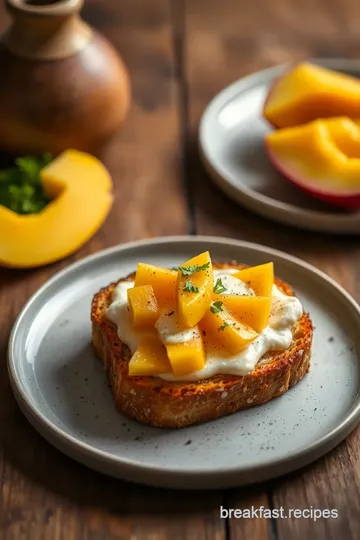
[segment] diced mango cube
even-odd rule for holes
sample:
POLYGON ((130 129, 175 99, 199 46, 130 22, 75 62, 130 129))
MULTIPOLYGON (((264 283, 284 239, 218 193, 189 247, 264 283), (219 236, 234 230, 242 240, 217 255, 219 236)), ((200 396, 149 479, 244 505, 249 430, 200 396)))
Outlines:
POLYGON ((224 306, 234 315, 236 319, 252 328, 257 332, 261 332, 267 325, 271 309, 271 297, 249 296, 226 294, 219 294, 216 299, 218 301, 222 301, 224 306))
POLYGON ((179 317, 184 327, 190 328, 196 325, 203 317, 209 308, 211 300, 213 287, 213 273, 211 260, 209 252, 207 251, 189 260, 179 267, 177 285, 177 293, 179 317))
POLYGON ((173 372, 176 376, 183 376, 194 372, 204 368, 206 359, 205 356, 205 352, 202 338, 198 328, 194 328, 194 333, 199 334, 191 340, 179 343, 167 343, 166 346, 167 353, 173 372))
POLYGON ((156 321, 160 314, 160 310, 152 285, 142 285, 140 286, 133 287, 127 290, 130 317, 134 328, 143 328, 154 327, 156 321))
POLYGON ((274 271, 273 262, 268 263, 243 269, 233 275, 247 284, 254 292, 258 296, 266 296, 270 297, 272 294, 272 289, 274 282, 274 271))
POLYGON ((157 331, 160 339, 165 346, 174 374, 179 376, 188 374, 203 368, 205 364, 205 355, 201 333, 197 325, 189 329, 184 328, 181 323, 177 312, 173 310, 169 312, 168 309, 163 309, 155 325, 157 331))
POLYGON ((171 373, 171 366, 165 348, 157 336, 146 336, 139 345, 129 362, 129 370, 128 372, 129 376, 155 376, 161 374, 171 373))
POLYGON ((206 314, 199 325, 205 337, 205 343, 216 348, 216 346, 224 349, 229 353, 234 355, 241 351, 244 347, 253 341, 259 334, 249 326, 238 321, 227 308, 223 305, 220 300, 211 304, 210 310, 206 314))
POLYGON ((177 273, 176 271, 161 267, 143 263, 138 263, 135 279, 135 287, 143 285, 152 285, 156 298, 160 307, 163 307, 175 305, 176 301, 176 291, 177 273))

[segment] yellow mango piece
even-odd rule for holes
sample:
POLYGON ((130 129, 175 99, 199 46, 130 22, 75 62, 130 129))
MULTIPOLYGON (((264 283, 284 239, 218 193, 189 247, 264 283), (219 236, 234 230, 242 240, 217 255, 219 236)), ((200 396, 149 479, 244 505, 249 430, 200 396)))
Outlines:
POLYGON ((221 301, 226 308, 242 323, 251 327, 257 332, 261 332, 267 325, 271 309, 271 297, 249 296, 226 294, 219 294, 216 299, 217 301, 221 301))
POLYGON ((133 287, 127 290, 130 317, 134 328, 145 328, 154 327, 157 319, 160 313, 160 310, 152 285, 141 285, 143 286, 133 287))
POLYGON ((177 376, 183 376, 194 372, 204 368, 206 359, 205 356, 205 352, 202 338, 198 329, 194 329, 194 336, 197 334, 193 339, 182 343, 166 343, 166 349, 173 373, 177 376))
POLYGON ((156 323, 155 327, 158 333, 160 339, 166 348, 173 372, 177 375, 184 375, 198 370, 203 368, 205 364, 205 356, 202 338, 198 325, 189 329, 184 329, 180 321, 178 313, 174 310, 163 309, 156 323))
POLYGON ((308 124, 275 131, 267 134, 265 138, 268 149, 283 161, 294 158, 300 153, 306 162, 300 176, 308 176, 309 172, 306 167, 312 161, 311 171, 317 170, 321 173, 330 174, 333 168, 337 172, 345 171, 350 164, 348 160, 360 160, 360 135, 359 122, 353 121, 346 117, 338 117, 329 119, 317 120, 308 124))
POLYGON ((171 373, 171 366, 164 346, 157 337, 150 336, 145 338, 139 345, 137 349, 131 358, 129 364, 128 372, 129 376, 155 376, 160 374, 171 373))
POLYGON ((272 289, 274 282, 274 271, 273 262, 268 263, 243 269, 233 275, 244 282, 254 291, 255 295, 260 296, 272 296, 272 289))
POLYGON ((336 117, 341 115, 356 118, 360 118, 360 79, 351 76, 309 63, 301 63, 277 79, 270 90, 264 106, 263 115, 275 128, 284 128, 298 126, 322 118, 336 117))
POLYGON ((157 300, 160 307, 171 306, 175 305, 176 301, 176 291, 177 271, 176 271, 161 267, 143 263, 138 263, 135 279, 135 287, 143 285, 152 285, 157 300))
POLYGON ((277 169, 288 179, 317 198, 321 198, 339 206, 359 208, 360 180, 360 131, 359 122, 355 122, 345 117, 319 120, 301 126, 279 130, 266 135, 266 149, 271 160, 277 169))
POLYGON ((179 267, 177 285, 178 312, 181 323, 187 328, 195 326, 202 318, 208 310, 210 305, 213 289, 213 273, 211 260, 209 252, 207 251, 189 260, 179 267))
POLYGON ((259 334, 249 326, 238 321, 232 313, 220 302, 214 302, 199 325, 204 336, 205 344, 209 347, 225 349, 229 353, 234 355, 241 351, 244 347, 253 341, 259 334))
POLYGON ((73 253, 91 238, 104 222, 112 205, 112 183, 110 175, 102 163, 92 155, 74 150, 67 150, 61 154, 41 171, 41 178, 45 191, 53 200, 38 214, 20 215, 0 204, 0 264, 16 268, 25 268, 36 267, 54 262, 73 253))

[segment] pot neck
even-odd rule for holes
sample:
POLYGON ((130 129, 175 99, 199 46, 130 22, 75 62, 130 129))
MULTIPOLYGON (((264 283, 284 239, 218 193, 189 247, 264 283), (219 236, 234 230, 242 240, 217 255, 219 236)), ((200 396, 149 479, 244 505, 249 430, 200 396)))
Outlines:
POLYGON ((29 59, 46 60, 54 60, 72 56, 85 47, 91 38, 92 32, 90 28, 81 18, 79 14, 84 0, 5 0, 6 7, 12 18, 12 23, 3 36, 3 41, 5 45, 14 55, 29 59))

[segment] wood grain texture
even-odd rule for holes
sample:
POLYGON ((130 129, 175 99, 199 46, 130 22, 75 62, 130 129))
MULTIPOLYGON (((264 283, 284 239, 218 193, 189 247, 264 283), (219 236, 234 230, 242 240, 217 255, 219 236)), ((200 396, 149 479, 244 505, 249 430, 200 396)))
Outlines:
MULTIPOLYGON (((105 225, 86 246, 73 256, 56 265, 37 270, 23 271, 0 270, 0 356, 0 392, 2 403, 0 412, 0 540, 168 540, 191 540, 224 539, 225 523, 220 521, 217 511, 222 493, 182 494, 132 485, 105 477, 81 466, 59 453, 39 437, 17 408, 9 386, 5 360, 7 339, 15 317, 31 294, 52 275, 72 262, 103 248, 126 241, 160 235, 185 233, 187 229, 187 207, 183 189, 181 160, 180 125, 178 106, 179 84, 174 62, 170 4, 161 0, 114 1, 110 0, 87 0, 83 14, 86 20, 105 34, 121 53, 129 68, 133 87, 134 102, 125 126, 102 156, 115 181, 115 203, 105 225)), ((7 19, 1 7, 0 24, 3 29, 7 19)))
MULTIPOLYGON (((272 520, 263 518, 260 515, 256 518, 238 518, 234 517, 228 518, 228 535, 231 540, 241 540, 245 539, 258 540, 274 540, 272 520)), ((270 510, 270 501, 265 486, 259 485, 260 486, 250 487, 240 490, 235 489, 228 492, 225 501, 227 508, 232 509, 239 509, 243 511, 249 511, 258 509, 262 507, 267 510, 270 510)))
MULTIPOLYGON (((248 4, 226 0, 220 6, 216 0, 186 0, 184 13, 186 34, 186 72, 188 104, 188 134, 191 156, 191 181, 196 210, 195 223, 197 233, 233 237, 269 245, 307 260, 333 277, 360 301, 360 288, 357 280, 360 252, 357 239, 301 231, 275 224, 234 204, 211 184, 199 161, 195 138, 197 126, 201 115, 209 100, 225 86, 245 74, 275 64, 302 59, 311 56, 346 56, 356 58, 360 52, 360 40, 357 30, 360 20, 360 4, 350 0, 314 1, 279 0, 270 3, 263 0, 255 0, 248 4)), ((299 540, 304 538, 321 540, 340 538, 347 540, 358 538, 360 502, 359 469, 360 432, 358 428, 347 440, 328 456, 305 470, 264 486, 259 486, 251 498, 246 490, 232 490, 229 506, 235 508, 265 505, 276 508, 302 508, 337 509, 339 517, 335 519, 273 519, 270 528, 256 520, 248 522, 234 519, 229 522, 230 538, 276 538, 280 540, 299 540)))
MULTIPOLYGON (((360 264, 360 250, 354 238, 340 238, 286 228, 254 215, 233 203, 212 185, 199 162, 196 145, 196 130, 201 113, 211 98, 226 85, 245 74, 267 66, 312 55, 356 57, 360 52, 360 7, 357 0, 275 0, 253 0, 247 3, 232 0, 85 0, 84 19, 102 32, 118 48, 130 70, 134 101, 124 127, 102 157, 115 180, 115 204, 104 227, 83 249, 69 259, 40 270, 24 271, 0 270, 0 393, 2 400, 0 411, 0 539, 8 540, 244 540, 357 539, 360 522, 359 472, 360 434, 358 430, 328 456, 302 471, 266 484, 227 492, 180 493, 133 485, 108 478, 82 467, 53 449, 31 428, 17 408, 9 386, 5 363, 7 338, 15 317, 30 295, 56 271, 89 254, 120 242, 153 236, 193 232, 247 239, 279 248, 309 261, 332 276, 360 300, 357 270, 360 264), (337 520, 284 519, 280 520, 220 519, 220 504, 227 508, 326 508, 336 508, 340 514, 337 520)), ((0 29, 5 27, 8 18, 0 8, 0 29)))

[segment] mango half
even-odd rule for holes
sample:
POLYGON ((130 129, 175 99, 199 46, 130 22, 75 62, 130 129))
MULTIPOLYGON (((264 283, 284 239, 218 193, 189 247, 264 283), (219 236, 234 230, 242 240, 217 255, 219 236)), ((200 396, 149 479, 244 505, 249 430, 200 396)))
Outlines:
POLYGON ((39 214, 19 215, 0 204, 0 264, 15 268, 25 268, 36 267, 57 261, 73 253, 91 238, 103 223, 112 205, 112 183, 109 173, 101 162, 91 155, 73 150, 66 150, 41 171, 41 177, 45 190, 52 200, 39 214))
POLYGON ((265 138, 265 143, 268 155, 274 166, 288 179, 312 196, 339 207, 356 209, 360 208, 360 129, 357 123, 345 117, 323 120, 318 120, 302 126, 278 130, 268 134, 265 138))
POLYGON ((344 116, 355 118, 360 118, 360 80, 347 75, 330 70, 308 63, 302 63, 278 79, 270 90, 264 105, 263 115, 271 125, 277 128, 283 128, 296 126, 310 122, 317 119, 344 116))

